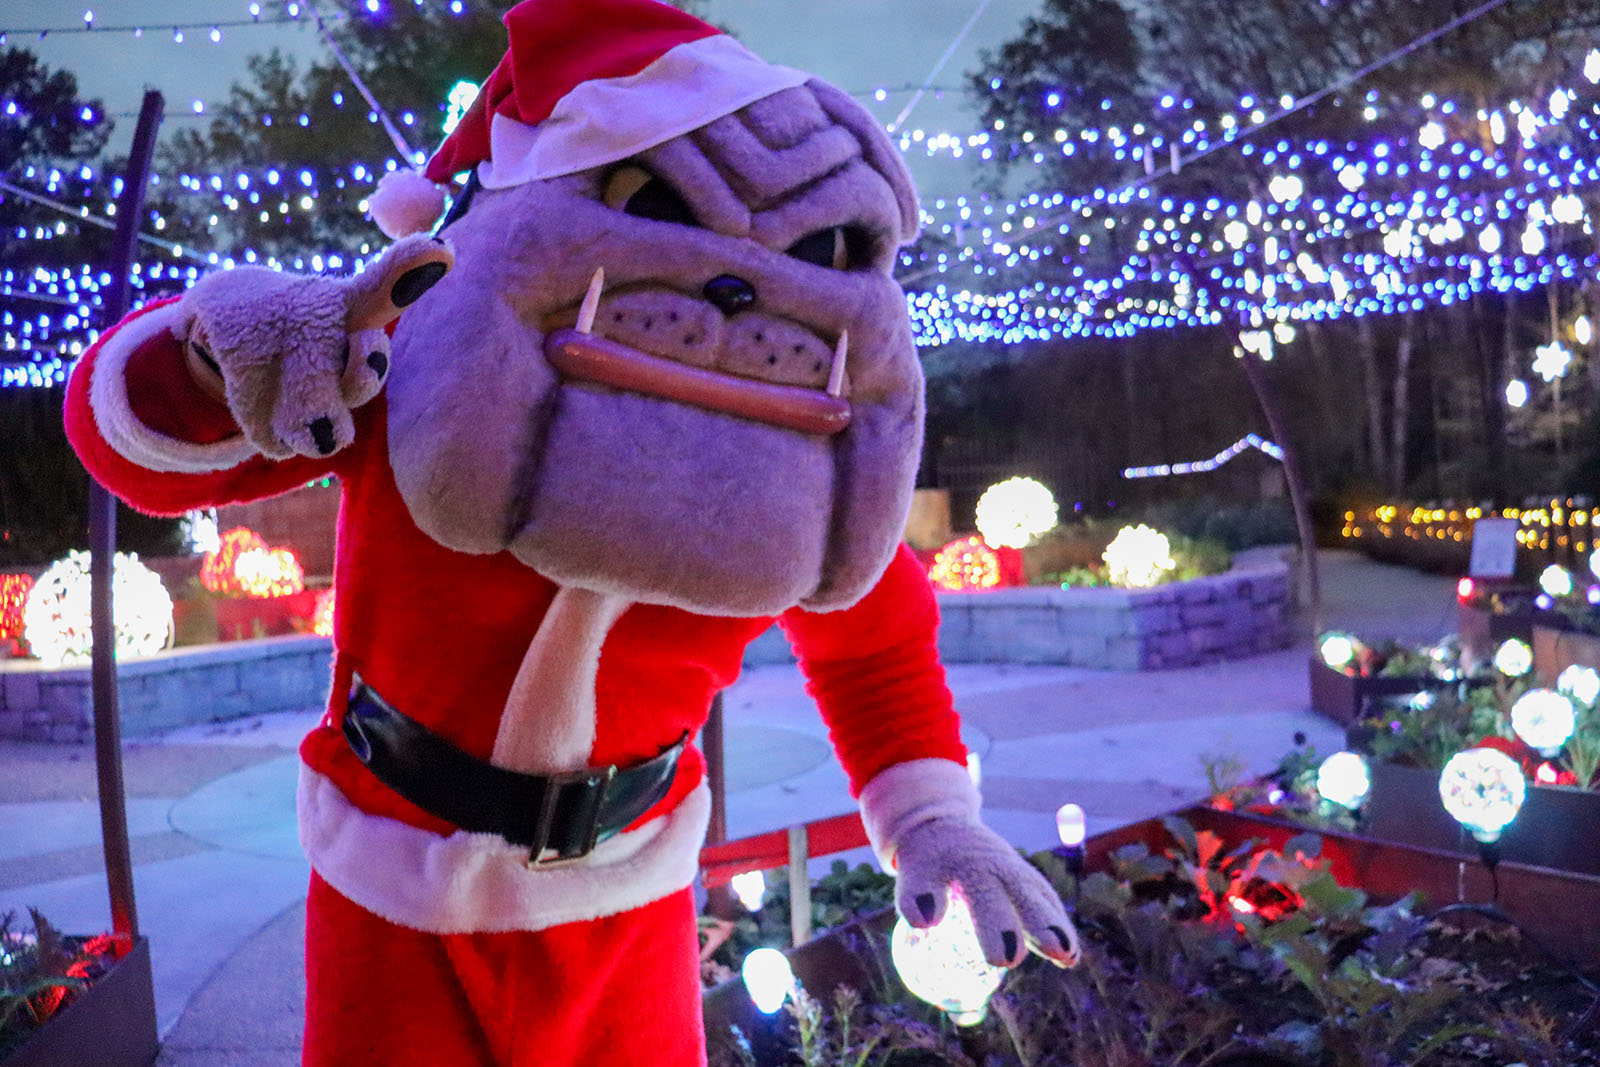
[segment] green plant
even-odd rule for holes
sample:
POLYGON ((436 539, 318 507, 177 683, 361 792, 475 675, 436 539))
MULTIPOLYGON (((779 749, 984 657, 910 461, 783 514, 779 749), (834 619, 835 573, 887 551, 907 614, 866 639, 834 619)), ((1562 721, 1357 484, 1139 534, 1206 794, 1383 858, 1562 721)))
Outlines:
MULTIPOLYGON (((1501 707, 1503 702, 1509 709, 1509 699, 1495 687, 1448 687, 1382 705, 1379 713, 1363 719, 1357 734, 1362 748, 1375 759, 1439 770, 1456 753, 1475 745, 1487 737, 1511 737, 1507 718, 1501 707)), ((1520 692, 1525 686, 1506 687, 1505 692, 1520 692)))
POLYGON ((0 1058, 52 1018, 123 953, 120 941, 106 934, 88 939, 63 936, 37 910, 29 909, 33 933, 28 935, 14 928, 15 914, 7 912, 0 916, 0 1058))

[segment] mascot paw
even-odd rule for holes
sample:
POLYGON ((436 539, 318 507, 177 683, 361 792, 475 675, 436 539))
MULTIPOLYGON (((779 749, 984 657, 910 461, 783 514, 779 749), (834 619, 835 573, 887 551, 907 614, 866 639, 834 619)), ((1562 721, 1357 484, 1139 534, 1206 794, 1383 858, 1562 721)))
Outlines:
POLYGON ((936 818, 911 828, 898 843, 895 859, 898 909, 914 927, 927 927, 939 922, 945 911, 950 883, 957 883, 969 904, 980 945, 986 959, 995 966, 1015 966, 1028 948, 1062 967, 1075 965, 1080 953, 1078 938, 1060 899, 1046 878, 1000 837, 982 825, 955 818, 936 818))
POLYGON ((189 372, 206 391, 226 403, 248 441, 267 457, 326 456, 348 445, 355 436, 351 411, 370 401, 382 387, 389 370, 389 339, 384 328, 451 270, 455 258, 448 244, 424 234, 399 240, 356 276, 332 277, 294 275, 257 267, 238 268, 202 278, 182 299, 182 340, 189 372))

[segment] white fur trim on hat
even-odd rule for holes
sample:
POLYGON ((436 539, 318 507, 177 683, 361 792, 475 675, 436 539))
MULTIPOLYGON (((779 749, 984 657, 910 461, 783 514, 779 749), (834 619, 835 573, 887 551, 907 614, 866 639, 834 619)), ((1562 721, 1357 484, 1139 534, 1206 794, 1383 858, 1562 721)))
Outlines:
POLYGON ((258 454, 241 433, 207 445, 170 437, 146 426, 134 414, 128 396, 126 373, 128 361, 143 345, 158 337, 176 348, 187 327, 185 303, 181 300, 148 312, 118 326, 103 339, 96 354, 89 386, 89 401, 95 424, 107 444, 118 454, 137 465, 156 472, 205 473, 233 468, 258 454))
POLYGON ((944 758, 923 758, 893 764, 874 776, 861 790, 859 800, 863 824, 874 851, 886 871, 894 871, 894 857, 905 834, 915 827, 936 818, 949 818, 965 823, 978 823, 981 798, 965 766, 944 758))
POLYGON ((398 925, 436 934, 536 930, 636 909, 680 890, 693 882, 710 811, 710 793, 704 780, 671 811, 600 843, 588 857, 570 863, 529 869, 526 851, 493 834, 459 832, 444 836, 357 809, 332 780, 302 764, 297 797, 301 844, 313 868, 336 890, 362 907, 398 925))
POLYGON ((700 127, 774 93, 806 83, 811 76, 801 71, 765 62, 726 35, 719 34, 676 46, 633 76, 583 81, 559 100, 546 119, 533 126, 496 113, 490 123, 490 159, 479 166, 479 177, 485 188, 502 188, 572 173, 620 160, 700 127))
POLYGON ((427 178, 419 171, 408 169, 388 172, 381 176, 374 191, 368 197, 368 213, 384 234, 394 240, 431 229, 444 212, 446 197, 444 188, 427 178))

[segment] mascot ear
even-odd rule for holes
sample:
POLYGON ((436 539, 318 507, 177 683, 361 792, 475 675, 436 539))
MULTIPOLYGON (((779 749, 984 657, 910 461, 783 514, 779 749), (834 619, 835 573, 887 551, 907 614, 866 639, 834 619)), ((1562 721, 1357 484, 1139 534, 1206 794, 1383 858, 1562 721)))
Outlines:
POLYGON ((834 86, 817 78, 806 83, 829 118, 852 133, 861 145, 864 158, 889 184, 896 198, 901 218, 900 244, 907 244, 914 240, 920 227, 920 217, 917 193, 903 158, 879 123, 855 100, 834 86))
POLYGON ((382 257, 353 279, 345 325, 349 332, 384 328, 445 275, 454 264, 453 250, 443 241, 423 234, 402 239, 385 252, 382 257))

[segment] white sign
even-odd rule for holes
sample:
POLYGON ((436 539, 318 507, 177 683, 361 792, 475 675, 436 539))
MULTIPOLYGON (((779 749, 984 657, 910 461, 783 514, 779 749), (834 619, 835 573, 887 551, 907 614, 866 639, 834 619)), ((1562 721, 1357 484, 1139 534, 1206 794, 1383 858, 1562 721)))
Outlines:
POLYGON ((1517 548, 1518 520, 1505 518, 1483 518, 1475 521, 1472 532, 1469 575, 1476 578, 1510 578, 1514 572, 1517 548))

